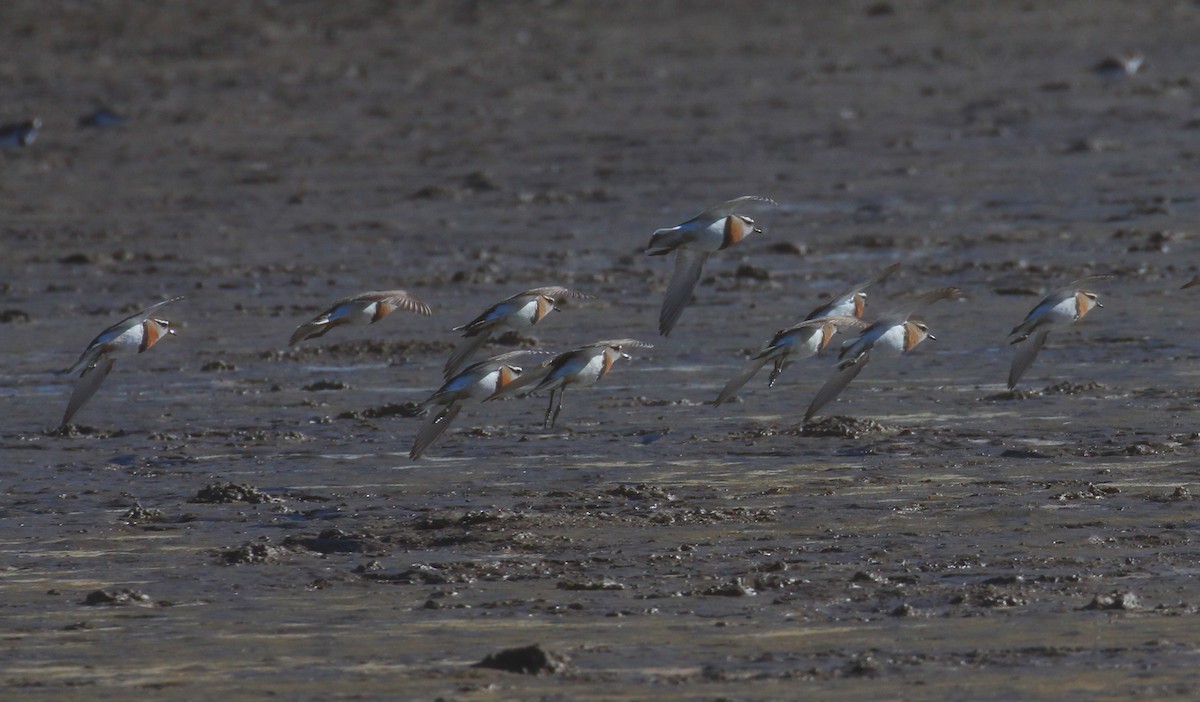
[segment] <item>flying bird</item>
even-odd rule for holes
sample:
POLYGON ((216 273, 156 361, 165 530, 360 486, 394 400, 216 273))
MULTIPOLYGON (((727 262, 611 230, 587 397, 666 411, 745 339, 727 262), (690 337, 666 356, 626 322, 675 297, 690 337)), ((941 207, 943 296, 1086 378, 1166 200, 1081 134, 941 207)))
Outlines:
POLYGON ((811 356, 820 352, 831 342, 839 327, 861 328, 866 326, 861 320, 865 310, 866 293, 862 290, 885 279, 901 266, 897 263, 890 266, 871 278, 855 285, 810 312, 803 322, 777 332, 724 387, 714 403, 716 407, 729 399, 769 362, 773 362, 774 367, 769 376, 768 387, 772 387, 784 369, 793 359, 811 356))
POLYGON ((110 326, 102 332, 89 344, 75 363, 59 373, 68 374, 83 369, 76 383, 59 428, 65 428, 74 416, 93 396, 110 373, 117 359, 145 352, 165 336, 174 335, 175 331, 168 320, 151 316, 155 311, 183 297, 175 297, 155 304, 110 326))
POLYGON ((844 316, 825 316, 815 319, 809 319, 777 332, 745 365, 740 372, 727 382, 714 403, 716 407, 727 401, 769 362, 774 362, 774 367, 769 376, 768 387, 773 387, 779 375, 793 357, 806 357, 814 355, 827 346, 840 327, 865 328, 867 324, 854 317, 844 316))
POLYGON ((304 340, 321 337, 338 326, 373 324, 398 309, 428 316, 433 313, 429 306, 404 290, 391 290, 367 292, 341 299, 333 303, 332 306, 309 322, 298 326, 289 341, 289 347, 304 340))
POLYGON ((511 362, 518 357, 537 352, 523 349, 500 354, 471 365, 447 381, 421 404, 421 412, 430 412, 432 408, 440 406, 440 410, 430 414, 417 433, 409 455, 412 460, 420 458, 428 447, 446 430, 459 413, 464 405, 483 402, 502 390, 520 376, 523 369, 511 362))
POLYGON ((1021 377, 1032 364, 1043 346, 1050 332, 1057 328, 1066 327, 1082 318, 1094 307, 1104 307, 1099 303, 1097 294, 1081 287, 1093 281, 1110 278, 1112 276, 1090 276, 1076 281, 1047 295, 1028 314, 1023 321, 1010 332, 1010 344, 1017 345, 1009 374, 1007 388, 1013 390, 1021 377))
POLYGON ((910 316, 918 309, 941 300, 961 296, 962 291, 956 288, 943 288, 926 293, 913 300, 904 310, 886 314, 862 331, 857 337, 848 340, 843 344, 834 373, 818 391, 804 415, 806 423, 823 407, 834 399, 847 387, 869 362, 872 353, 879 354, 897 355, 910 351, 925 340, 936 340, 924 323, 910 320, 910 316))
POLYGON ((448 378, 458 372, 493 333, 504 329, 519 330, 537 324, 552 311, 560 309, 558 304, 567 299, 593 299, 590 295, 558 286, 551 286, 531 289, 512 296, 490 307, 469 323, 455 328, 454 331, 462 331, 464 338, 452 352, 444 367, 444 377, 448 378))
POLYGON ((606 375, 618 359, 631 359, 630 355, 622 350, 628 348, 652 348, 652 345, 632 339, 616 339, 596 342, 559 355, 551 359, 538 368, 530 371, 489 399, 495 399, 516 392, 522 388, 534 385, 526 394, 549 390, 551 395, 544 421, 544 428, 553 428, 561 411, 563 396, 567 388, 573 386, 586 387, 594 384, 606 375))
POLYGON ((752 218, 734 213, 740 206, 752 202, 762 202, 778 206, 774 200, 763 196, 742 196, 712 207, 679 225, 655 231, 645 251, 647 255, 658 256, 676 252, 674 268, 660 313, 659 331, 664 337, 670 333, 690 300, 701 275, 704 264, 712 253, 734 246, 752 233, 762 233, 752 218))

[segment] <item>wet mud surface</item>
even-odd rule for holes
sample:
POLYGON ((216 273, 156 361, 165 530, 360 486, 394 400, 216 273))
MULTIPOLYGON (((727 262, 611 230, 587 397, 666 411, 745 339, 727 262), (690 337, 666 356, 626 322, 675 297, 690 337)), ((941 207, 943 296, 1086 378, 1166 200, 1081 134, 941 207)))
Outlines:
POLYGON ((1200 6, 1184 2, 723 4, 480 3, 155 5, 116 2, 96 5, 3 4, 5 123, 41 117, 36 143, 0 151, 0 354, 1 696, 28 699, 230 698, 613 699, 1163 699, 1200 695, 1197 648, 1200 349, 1195 290, 1178 290, 1200 266, 1197 189, 1200 6), (652 341, 593 388, 568 390, 557 429, 542 430, 544 396, 469 407, 422 461, 408 461, 417 403, 438 387, 455 326, 521 289, 561 284, 595 295, 488 349, 566 349, 607 337, 652 341), (967 299, 930 306, 921 316, 936 336, 905 358, 874 363, 808 426, 800 420, 833 359, 797 360, 769 390, 765 371, 720 409, 710 403, 756 347, 840 290, 898 260, 904 267, 870 292, 869 316, 909 293, 956 285, 967 299), (752 213, 768 231, 712 258, 689 308, 669 339, 653 335, 670 262, 639 254, 651 232, 730 196, 768 194, 781 206, 752 213), (152 302, 182 293, 167 315, 180 333, 117 368, 71 428, 54 431, 71 390, 64 369, 102 328, 152 302), (1007 333, 1048 290, 1094 273, 1104 308, 1054 335, 1016 390, 1007 392, 1007 333), (433 318, 402 314, 287 349, 290 332, 346 293, 404 287, 434 307, 433 318), (1103 58, 1129 48, 1147 54, 1138 75, 1114 78, 1092 70, 1103 58), (126 121, 83 128, 76 122, 103 106, 126 121))

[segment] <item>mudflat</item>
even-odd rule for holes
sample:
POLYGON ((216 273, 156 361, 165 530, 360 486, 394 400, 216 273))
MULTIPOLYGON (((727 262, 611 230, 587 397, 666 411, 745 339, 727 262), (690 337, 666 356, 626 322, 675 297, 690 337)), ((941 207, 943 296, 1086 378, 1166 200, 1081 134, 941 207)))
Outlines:
POLYGON ((0 696, 15 699, 921 699, 1194 699, 1199 693, 1197 561, 1200 347, 1195 290, 1178 289, 1197 274, 1200 5, 1180 2, 883 2, 2 3, 2 123, 43 120, 35 143, 0 150, 0 608, 0 696), (563 350, 608 337, 647 340, 595 387, 568 390, 556 429, 543 429, 544 395, 471 406, 421 461, 406 456, 420 421, 410 410, 439 386, 456 327, 511 293, 559 284, 594 295, 482 350, 563 350), (768 390, 765 371, 722 407, 711 402, 759 344, 844 288, 898 261, 902 268, 869 291, 869 319, 926 290, 955 285, 966 295, 920 311, 937 340, 870 367, 810 424, 801 419, 835 357, 796 360, 768 390), (670 259, 642 255, 650 234, 719 201, 751 193, 780 203, 747 210, 766 231, 712 257, 689 308, 669 338, 655 335, 670 259), (71 428, 56 432, 74 378, 59 374, 100 330, 137 309, 178 294, 187 297, 162 311, 180 333, 121 362, 71 428), (1006 334, 1047 292, 1089 275, 1104 307, 1054 335, 1014 392, 1004 387, 1012 352, 1006 334), (406 288, 433 307, 287 347, 293 329, 348 293, 406 288), (515 667, 536 675, 476 666, 487 657, 531 645, 515 667), (1136 75, 1096 67, 1126 50, 1146 56, 1136 75), (77 124, 101 106, 125 121, 77 124))

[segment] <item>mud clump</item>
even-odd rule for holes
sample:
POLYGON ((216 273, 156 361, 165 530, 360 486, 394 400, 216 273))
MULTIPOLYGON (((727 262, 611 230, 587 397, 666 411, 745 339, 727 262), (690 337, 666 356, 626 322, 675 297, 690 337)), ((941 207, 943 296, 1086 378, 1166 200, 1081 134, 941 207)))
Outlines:
POLYGON ((162 510, 151 508, 143 508, 140 503, 136 503, 122 515, 121 520, 131 524, 163 522, 166 518, 162 510))
POLYGON ((644 483, 640 483, 635 485, 621 485, 607 491, 606 494, 615 497, 621 497, 636 500, 662 500, 673 501, 677 498, 666 490, 656 486, 648 485, 644 483))
POLYGON ((1037 392, 1017 389, 1013 389, 983 397, 985 401, 997 402, 1014 401, 1023 401, 1039 395, 1037 392))
POLYGON ((714 585, 699 591, 697 594, 705 596, 736 597, 744 597, 753 596, 758 593, 739 576, 727 582, 714 585))
POLYGON ((280 549, 265 543, 247 543, 238 547, 221 551, 219 555, 221 562, 227 565, 258 564, 277 562, 280 554, 280 549))
POLYGON ((1116 592, 1106 595, 1096 595, 1090 603, 1080 609, 1087 611, 1097 610, 1108 611, 1130 611, 1140 609, 1142 606, 1138 597, 1132 592, 1116 592))
POLYGON ((614 591, 627 589, 626 585, 607 578, 595 581, 561 581, 556 584, 557 589, 568 591, 614 591))
POLYGON ((456 527, 465 527, 513 522, 520 519, 520 515, 512 511, 501 509, 488 510, 481 509, 468 511, 452 510, 445 510, 415 518, 409 525, 413 528, 419 530, 438 530, 456 527))
POLYGON ((472 667, 496 669, 509 672, 534 675, 543 674, 554 674, 566 670, 569 660, 564 656, 545 649, 536 644, 524 647, 506 649, 496 653, 487 655, 484 659, 477 663, 472 667))
POLYGON ((96 590, 88 594, 81 603, 86 606, 119 606, 138 605, 147 606, 153 604, 150 597, 138 591, 126 588, 116 590, 96 590))
POLYGON ((347 384, 339 381, 321 380, 302 386, 301 390, 310 392, 329 391, 336 391, 345 390, 351 387, 347 384))
POLYGON ((1059 501, 1082 500, 1098 500, 1107 498, 1120 493, 1120 489, 1114 486, 1098 486, 1089 482, 1081 490, 1063 492, 1052 495, 1049 499, 1059 501))
POLYGON ((1076 395, 1105 389, 1101 384, 1091 381, 1084 383, 1073 383, 1064 381, 1044 388, 1041 392, 1044 395, 1076 395))
POLYGON ((296 536, 289 536, 283 541, 283 545, 290 548, 299 548, 323 554, 346 553, 360 553, 368 555, 383 555, 387 552, 382 544, 372 536, 360 534, 350 534, 335 528, 322 531, 316 537, 296 536))
POLYGON ((189 502, 193 503, 218 504, 239 503, 262 504, 280 502, 277 498, 272 497, 249 485, 230 483, 226 482, 210 484, 201 489, 189 502))
POLYGON ((390 403, 377 407, 354 411, 347 411, 337 415, 337 419, 375 419, 393 417, 414 417, 421 414, 421 404, 416 402, 407 402, 402 404, 390 403))
POLYGON ((0 323, 27 323, 31 321, 31 315, 23 310, 15 309, 5 309, 0 312, 0 323))
POLYGON ((59 438, 93 438, 97 439, 120 438, 126 436, 125 430, 117 430, 109 431, 83 425, 68 424, 43 432, 45 436, 59 438))
POLYGON ((861 419, 843 416, 833 416, 807 423, 802 427, 801 434, 807 436, 832 437, 857 439, 870 434, 892 433, 898 430, 894 427, 867 419, 861 419))

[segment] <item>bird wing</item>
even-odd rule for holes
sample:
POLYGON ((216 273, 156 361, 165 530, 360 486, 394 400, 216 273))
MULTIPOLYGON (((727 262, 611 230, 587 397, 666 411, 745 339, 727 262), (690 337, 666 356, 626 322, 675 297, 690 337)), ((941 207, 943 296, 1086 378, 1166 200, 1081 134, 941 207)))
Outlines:
POLYGON ((869 324, 855 317, 849 316, 828 316, 806 320, 785 329, 778 331, 773 340, 794 332, 804 328, 833 324, 838 327, 851 327, 857 329, 863 329, 868 328, 869 324))
POLYGON ((452 351, 444 367, 444 378, 448 379, 457 374, 469 360, 487 341, 489 334, 485 331, 478 333, 468 333, 452 351))
POLYGON ((531 289, 522 294, 527 295, 533 295, 549 297, 557 302, 567 299, 595 299, 592 295, 560 286, 548 286, 544 287, 531 289))
POLYGON ((94 366, 85 369, 76 383, 60 426, 65 427, 73 417, 93 396, 110 373, 115 363, 115 359, 109 358, 100 361, 94 366))
POLYGON ((767 196, 749 195, 735 198, 713 206, 698 214, 689 221, 704 220, 717 220, 728 216, 732 214, 742 205, 749 202, 763 202, 774 206, 778 206, 777 202, 767 196))
POLYGON ((876 322, 888 322, 892 324, 904 323, 915 312, 924 307, 942 300, 963 297, 964 293, 961 289, 954 287, 946 287, 927 292, 906 300, 900 305, 894 307, 879 318, 876 322))
POLYGON ((873 276, 862 282, 855 284, 834 298, 831 302, 837 302, 845 299, 862 292, 876 283, 881 283, 900 268, 900 263, 894 263, 873 276))
POLYGON ((417 313, 428 316, 433 312, 427 305, 405 290, 388 290, 384 291, 370 291, 337 299, 325 314, 327 314, 341 305, 353 302, 361 302, 370 303, 383 301, 393 305, 400 309, 417 313))
POLYGON ((432 415, 423 423, 416 436, 409 455, 412 460, 418 459, 433 442, 444 433, 450 424, 457 416, 461 410, 461 403, 452 403, 436 414, 432 415))
POLYGON ((714 406, 719 406, 728 400, 762 369, 768 359, 764 356, 760 356, 749 360, 737 374, 727 382, 714 402, 714 406))
POLYGON ((677 251, 673 273, 668 285, 663 304, 660 312, 659 333, 664 336, 668 335, 677 322, 690 299, 702 273, 703 267, 709 256, 708 252, 703 252, 681 249, 677 251))
POLYGON ((166 305, 182 299, 186 296, 177 296, 172 298, 158 302, 128 317, 109 328, 107 331, 119 328, 128 328, 134 324, 144 321, 151 316, 154 311, 166 305))
POLYGON ((854 379, 869 362, 869 356, 865 356, 855 363, 843 367, 839 367, 818 391, 808 408, 805 415, 805 422, 809 421, 819 410, 838 396, 854 379))
POLYGON ((598 347, 611 347, 619 349, 628 348, 653 348, 652 344, 629 338, 615 339, 599 341, 588 344, 579 349, 584 349, 598 347))
POLYGON ((1013 390, 1020 378, 1031 365, 1043 346, 1050 330, 1045 328, 1038 330, 1031 338, 1016 346, 1015 353, 1009 374, 1007 388, 1013 390))

